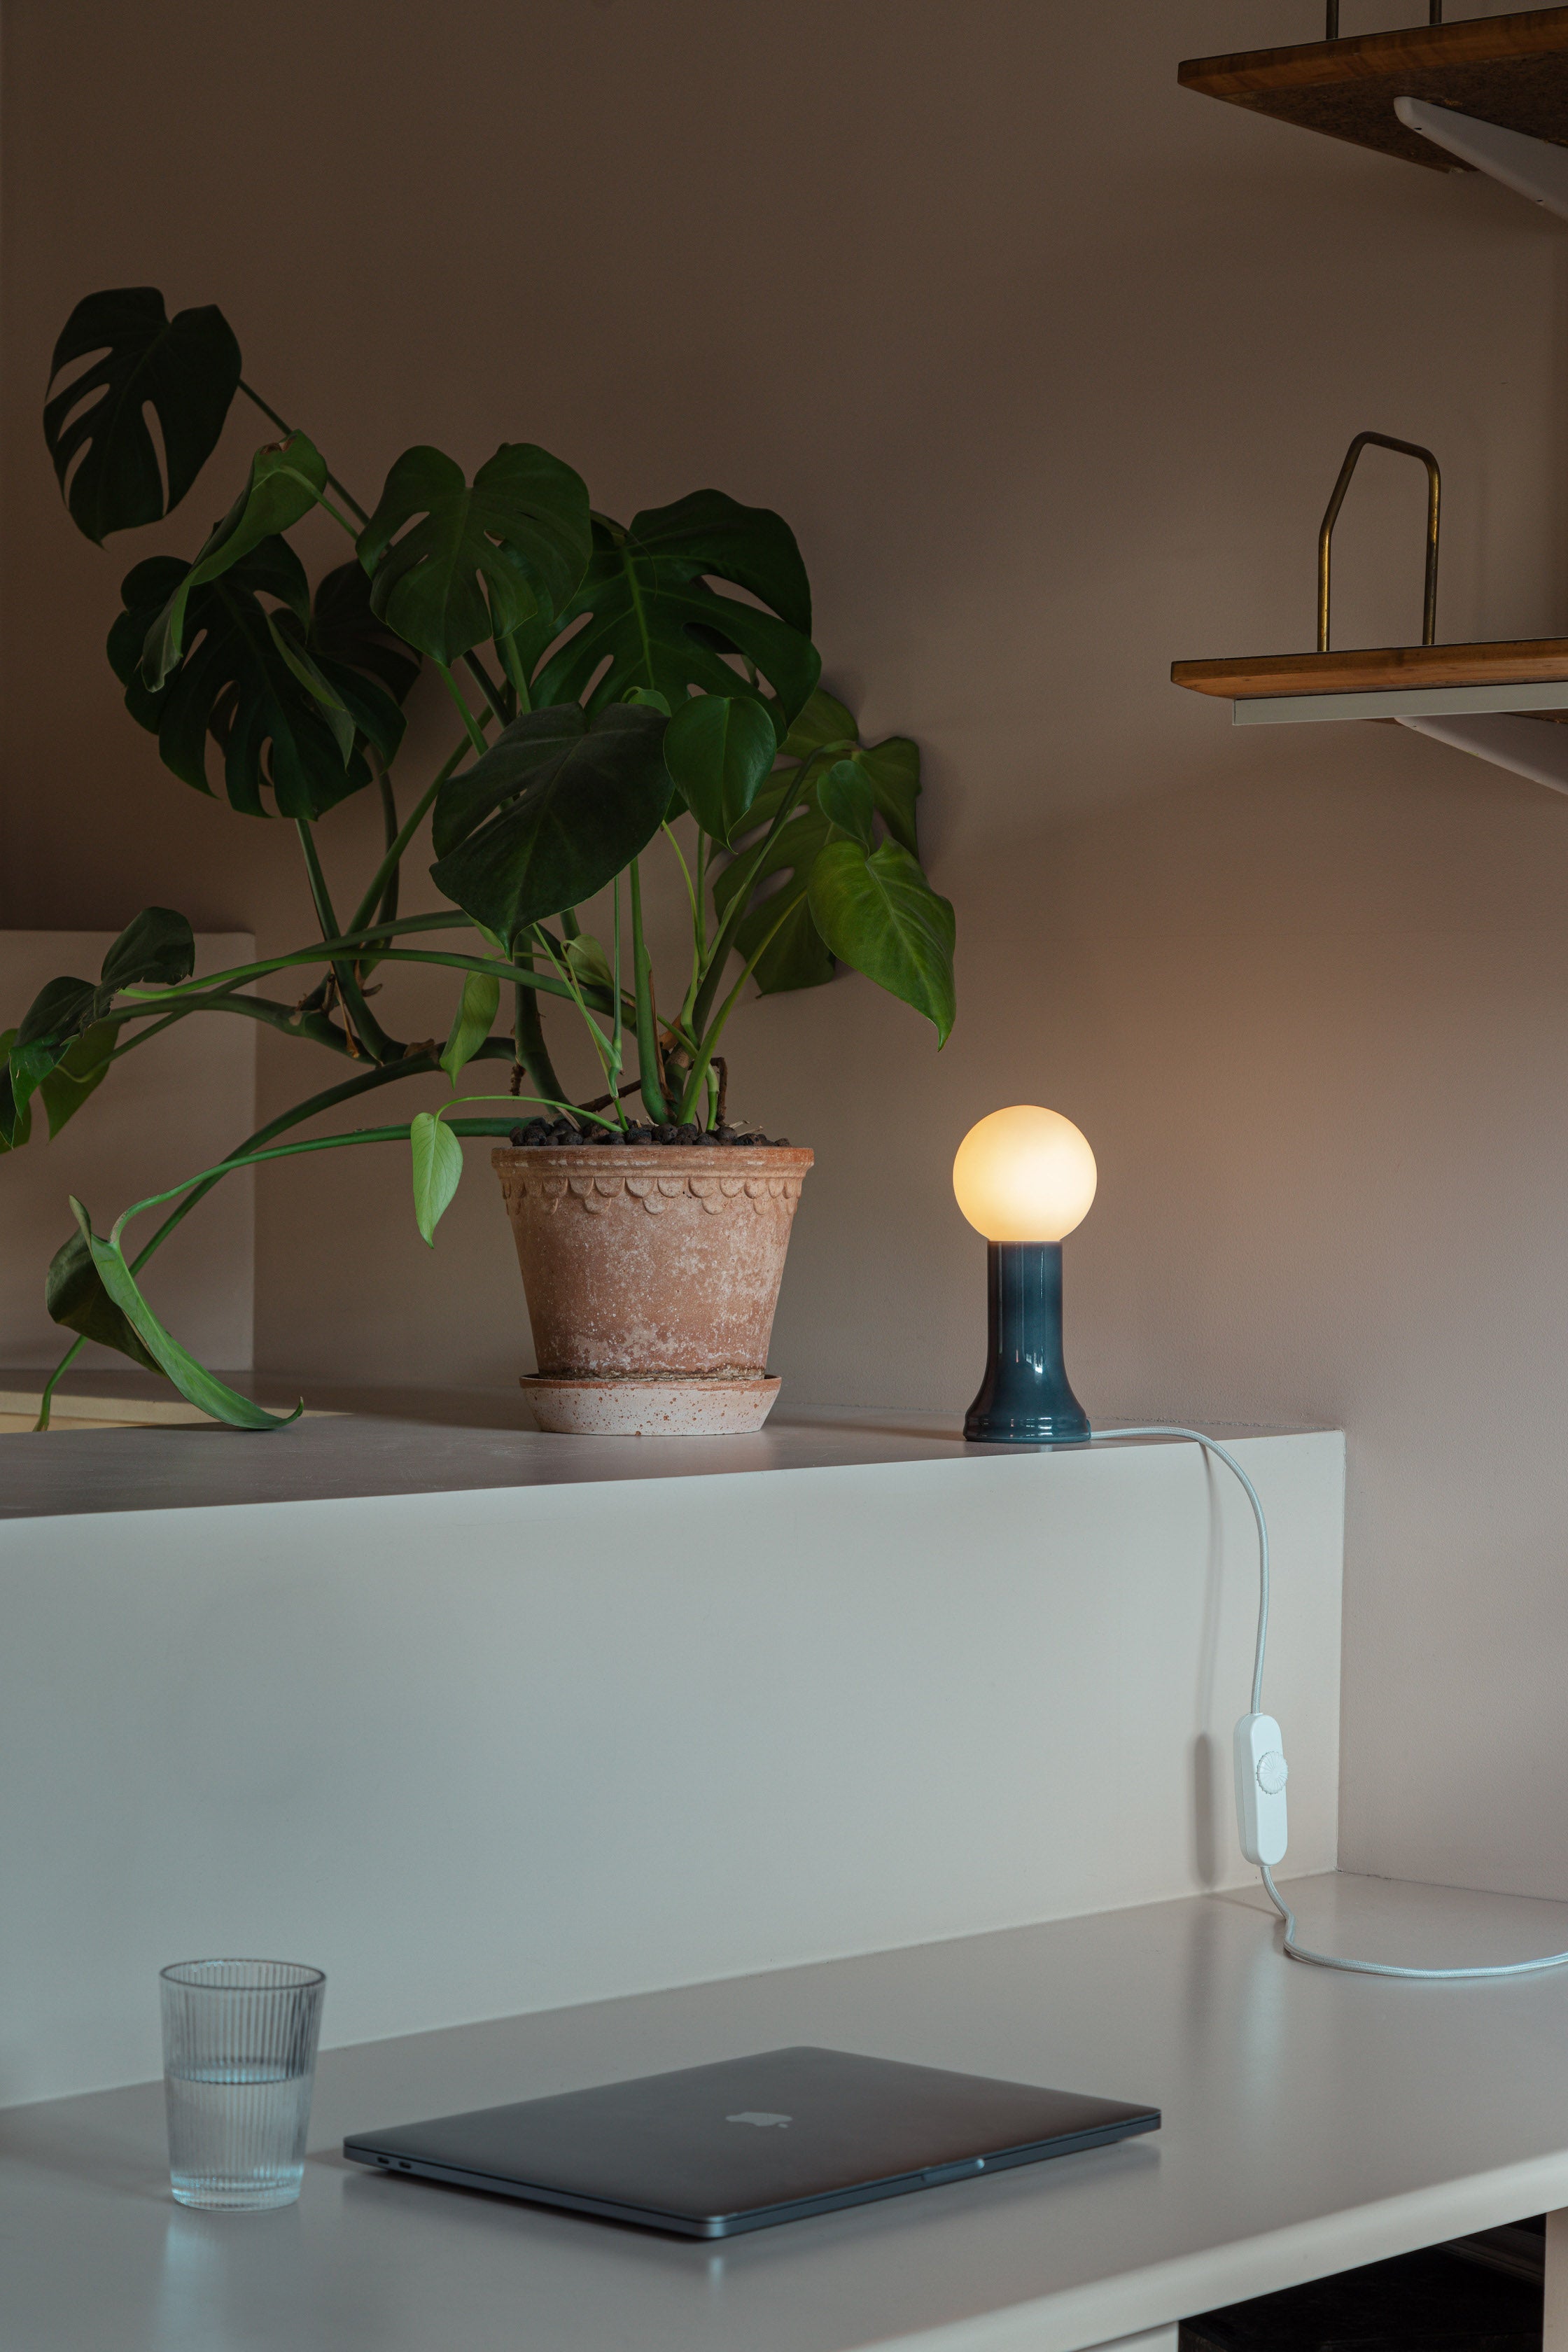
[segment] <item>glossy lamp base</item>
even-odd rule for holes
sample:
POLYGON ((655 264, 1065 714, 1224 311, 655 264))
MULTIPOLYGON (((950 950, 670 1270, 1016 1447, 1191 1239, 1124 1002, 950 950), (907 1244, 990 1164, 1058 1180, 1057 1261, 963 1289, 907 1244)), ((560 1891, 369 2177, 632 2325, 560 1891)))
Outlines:
POLYGON ((988 1358, 985 1376, 964 1420, 964 1438, 974 1442, 1048 1444, 1081 1443, 1090 1436, 1090 1423, 1071 1389, 1065 1369, 1062 1331, 1062 1251, 1060 1243, 992 1243, 988 1244, 988 1358))

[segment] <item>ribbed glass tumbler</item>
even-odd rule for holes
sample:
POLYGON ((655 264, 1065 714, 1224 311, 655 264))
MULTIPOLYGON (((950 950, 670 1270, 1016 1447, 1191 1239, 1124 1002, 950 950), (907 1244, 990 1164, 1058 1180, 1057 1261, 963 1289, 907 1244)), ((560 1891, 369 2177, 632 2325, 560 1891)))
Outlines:
POLYGON ((258 2210, 286 2205, 300 2196, 325 1977, 320 1969, 296 1963, 244 1959, 211 1959, 175 1964, 160 1972, 171 2182, 174 2198, 188 2207, 258 2210))

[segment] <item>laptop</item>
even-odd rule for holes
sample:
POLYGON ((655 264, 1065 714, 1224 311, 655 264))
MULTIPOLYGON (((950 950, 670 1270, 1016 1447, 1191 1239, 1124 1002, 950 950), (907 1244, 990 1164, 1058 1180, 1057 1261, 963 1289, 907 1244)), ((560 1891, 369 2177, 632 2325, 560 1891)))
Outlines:
POLYGON ((351 2137, 344 2156, 368 2168, 482 2190, 697 2238, 713 2239, 1078 2152, 1160 2127, 1158 2109, 816 2047, 798 2046, 351 2137))

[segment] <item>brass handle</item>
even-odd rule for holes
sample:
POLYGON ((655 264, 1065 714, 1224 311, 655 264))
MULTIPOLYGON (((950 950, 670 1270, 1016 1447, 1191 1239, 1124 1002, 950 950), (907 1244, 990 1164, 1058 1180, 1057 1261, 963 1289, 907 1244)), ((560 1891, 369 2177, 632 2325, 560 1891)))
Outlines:
POLYGON ((1374 432, 1362 432, 1351 443, 1321 522, 1319 538, 1317 651, 1330 650, 1330 576, 1332 531, 1362 450, 1370 444, 1415 457, 1425 465, 1428 481, 1428 499, 1422 645, 1435 645, 1440 516, 1440 475, 1437 461, 1430 449, 1374 432))
MULTIPOLYGON (((1331 41, 1340 38, 1339 26, 1340 0, 1326 0, 1326 18, 1325 39, 1331 41)), ((1435 26, 1443 25, 1443 0, 1429 0, 1429 25, 1435 26)))

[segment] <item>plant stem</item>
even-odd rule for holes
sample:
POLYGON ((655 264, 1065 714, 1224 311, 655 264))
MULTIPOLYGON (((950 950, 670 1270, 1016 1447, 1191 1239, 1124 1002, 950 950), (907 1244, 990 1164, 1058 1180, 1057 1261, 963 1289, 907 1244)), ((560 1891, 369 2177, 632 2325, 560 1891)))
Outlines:
MULTIPOLYGON (((352 961, 332 963, 331 969, 347 1019, 369 1059, 380 1063, 394 1058, 393 1043, 370 1012, 354 974, 352 961)), ((306 863, 311 895, 324 940, 339 935, 339 926, 309 821, 302 819, 295 820, 306 863)))
POLYGON ((569 958, 557 950, 542 923, 533 927, 535 938, 551 965, 570 989, 574 1001, 586 1028, 605 1076, 613 1091, 619 1078, 618 1035, 616 1045, 606 1039, 585 1003, 569 958))
POLYGON ((656 1125, 667 1122, 669 1111, 664 1096, 649 958, 644 939, 638 860, 634 858, 628 866, 633 943, 633 976, 640 1087, 644 1105, 656 1125))
MULTIPOLYGON (((298 429, 290 425, 241 378, 238 388, 288 438, 298 429)), ((367 511, 339 479, 329 471, 325 476, 329 486, 335 489, 363 524, 371 520, 367 511)))
MULTIPOLYGON (((374 747, 367 747, 376 779, 383 813, 384 849, 389 854, 396 843, 399 832, 393 782, 388 769, 374 747)), ((400 894, 400 862, 393 866, 374 914, 377 922, 395 919, 400 894)), ((362 984, 374 970, 377 959, 374 956, 358 960, 355 975, 362 984)))
MULTIPOLYGON (((243 1164, 243 1156, 269 1141, 273 1137, 353 1097, 405 1076, 436 1072, 439 1065, 432 1055, 406 1057, 402 1064, 374 1068, 290 1108, 251 1135, 211 1174, 201 1180, 146 1244, 130 1265, 134 1276, 184 1218, 233 1166, 243 1164)), ((52 1398, 58 1382, 87 1342, 79 1336, 56 1366, 44 1388, 37 1430, 48 1429, 52 1398)))
POLYGON ((255 1020, 291 1036, 302 1038, 341 1054, 351 1055, 353 1050, 349 1037, 322 1013, 300 1013, 298 1008, 284 1003, 224 990, 206 999, 195 997, 142 1028, 114 1048, 109 1058, 115 1061, 188 1014, 200 1012, 227 1012, 255 1020))
MULTIPOLYGON (((705 974, 691 1008, 690 1024, 700 1031, 706 1023, 734 943, 735 937, 745 918, 752 883, 738 890, 728 916, 724 919, 716 936, 705 974)), ((776 836, 799 805, 799 788, 784 793, 762 841, 742 855, 752 860, 752 882, 776 836)))
POLYGON ((745 984, 779 929, 794 908, 785 908, 763 938, 743 968, 700 1045, 698 1056, 687 1081, 678 1116, 682 1122, 689 1118, 713 1057, 714 1050, 745 984))
POLYGON ((517 713, 526 713, 531 710, 532 705, 528 680, 513 634, 494 639, 497 653, 515 698, 517 713))
POLYGON ((351 919, 350 931, 361 931, 376 917, 384 891, 399 867, 402 857, 444 783, 450 778, 471 746, 466 736, 438 770, 390 845, 351 919))
POLYGON ((450 668, 445 664, 437 661, 436 665, 466 726, 472 746, 477 753, 481 755, 487 747, 482 729, 460 691, 450 668))
POLYGON ((502 691, 490 677, 476 653, 471 650, 462 656, 465 666, 479 684, 492 712, 502 726, 509 723, 510 715, 505 707, 502 691))
MULTIPOLYGON (((548 982, 547 992, 572 1000, 574 992, 565 983, 544 975, 535 975, 533 988, 515 982, 513 1034, 516 1064, 544 1096, 562 1098, 563 1090, 546 1045, 536 989, 548 982)), ((519 966, 533 974, 533 961, 531 950, 513 950, 519 966)))
MULTIPOLYGON (((261 1165, 282 1158, 371 1142, 409 1140, 410 1122, 396 1125, 348 1131, 342 1134, 235 1155, 180 1183, 134 1202, 116 1221, 109 1238, 117 1247, 125 1226, 133 1217, 186 1191, 244 1167, 261 1165)), ((447 1122, 454 1134, 473 1136, 508 1134, 514 1121, 508 1119, 454 1120, 447 1122)))
MULTIPOLYGON (((434 965, 466 971, 473 971, 570 1000, 570 992, 552 977, 511 962, 490 958, 377 947, 382 960, 434 965)), ((380 933, 359 934, 323 942, 320 947, 292 952, 215 976, 215 980, 239 983, 277 971, 332 961, 334 956, 353 952, 364 944, 379 944, 380 933)), ((158 1013, 176 1004, 184 1004, 201 993, 201 984, 183 983, 176 987, 141 996, 136 1009, 158 1013)), ((472 927, 467 917, 461 919, 466 927, 472 927)))

